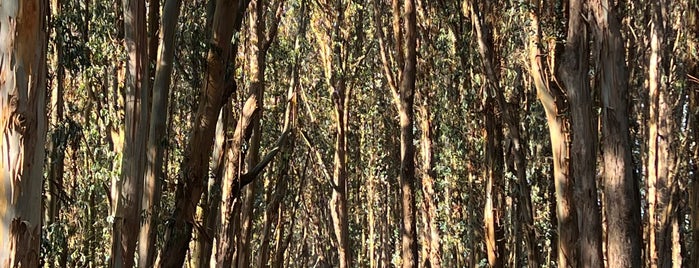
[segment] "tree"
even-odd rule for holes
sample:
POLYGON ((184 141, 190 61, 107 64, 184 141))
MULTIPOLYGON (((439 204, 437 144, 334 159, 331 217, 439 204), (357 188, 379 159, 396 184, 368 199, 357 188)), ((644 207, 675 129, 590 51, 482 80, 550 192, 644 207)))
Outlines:
MULTIPOLYGON (((399 114, 400 128, 400 157, 401 161, 400 170, 400 190, 402 206, 401 214, 402 218, 401 230, 402 242, 402 267, 417 267, 418 260, 416 222, 415 185, 415 165, 414 161, 415 149, 413 142, 414 109, 413 105, 414 99, 417 55, 416 54, 417 37, 416 32, 416 19, 415 0, 404 1, 402 12, 398 0, 393 0, 392 5, 392 13, 393 41, 395 48, 393 52, 396 56, 396 62, 390 62, 382 28, 380 14, 376 14, 375 20, 378 36, 383 70, 399 114), (397 74, 392 69, 397 68, 397 74)), ((380 12, 378 2, 375 6, 375 12, 380 12)))
MULTIPOLYGON (((548 79, 553 74, 548 72, 540 55, 544 55, 540 48, 542 44, 539 17, 542 8, 535 2, 529 15, 532 21, 528 45, 528 68, 537 92, 537 96, 544 109, 549 130, 553 161, 553 167, 556 201, 556 207, 558 242, 557 249, 558 263, 559 267, 576 267, 579 259, 578 238, 579 233, 578 224, 578 214, 575 208, 573 195, 574 183, 570 176, 569 171, 567 135, 563 130, 567 121, 561 112, 566 110, 565 96, 561 89, 554 84, 552 85, 548 79)), ((555 47, 550 47, 548 52, 555 53, 555 47)), ((556 57, 554 54, 548 57, 556 57)))
POLYGON ((160 34, 160 48, 158 52, 153 88, 153 102, 150 115, 150 124, 147 147, 147 160, 144 181, 144 188, 141 203, 144 218, 139 239, 139 267, 152 267, 155 260, 156 252, 155 246, 157 230, 157 216, 159 212, 161 195, 161 181, 164 177, 163 170, 164 153, 166 146, 165 131, 166 131, 168 98, 174 57, 175 26, 179 17, 181 0, 167 0, 164 6, 160 34))
POLYGON ((641 267, 641 215, 639 187, 632 174, 632 165, 631 147, 629 139, 628 106, 628 86, 625 61, 624 42, 621 35, 619 22, 610 2, 602 0, 593 2, 590 6, 595 19, 591 26, 593 30, 597 50, 593 53, 599 69, 599 90, 603 107, 601 113, 602 137, 603 177, 602 182, 605 196, 604 205, 607 221, 607 258, 609 266, 618 267, 641 267))
POLYGON ((198 108, 195 117, 192 133, 185 151, 175 196, 175 208, 172 214, 172 218, 168 225, 165 244, 160 256, 170 256, 161 258, 160 267, 182 267, 192 232, 194 212, 202 193, 212 147, 216 124, 219 112, 236 88, 234 80, 228 78, 228 65, 231 53, 231 39, 234 33, 240 30, 242 18, 249 3, 245 0, 235 1, 217 0, 213 21, 211 46, 207 58, 207 76, 205 86, 201 91, 198 108))
POLYGON ((570 146, 570 174, 575 184, 575 198, 577 202, 576 208, 579 216, 585 221, 579 221, 579 230, 580 260, 574 260, 584 267, 599 267, 603 266, 602 253, 602 234, 601 221, 596 182, 596 144, 597 137, 592 110, 592 101, 588 75, 588 64, 589 46, 587 42, 587 26, 581 15, 585 11, 582 1, 572 0, 569 2, 568 23, 568 31, 563 54, 558 72, 562 82, 566 89, 567 100, 569 105, 571 139, 570 146))
POLYGON ((0 213, 3 222, 0 231, 0 259, 7 267, 38 267, 41 235, 41 192, 43 181, 43 164, 45 157, 44 144, 46 140, 47 125, 46 106, 46 75, 47 19, 49 12, 48 1, 34 0, 36 1, 4 1, 0 9, 3 15, 0 19, 1 32, 0 57, 0 148, 0 178, 1 182, 0 213))
POLYGON ((112 265, 116 267, 132 267, 140 228, 140 213, 145 157, 145 148, 148 131, 148 105, 149 101, 148 54, 146 43, 147 37, 145 33, 146 22, 145 0, 124 0, 123 4, 124 12, 124 40, 127 52, 129 56, 127 63, 125 89, 125 109, 124 150, 122 160, 122 168, 119 180, 112 183, 116 183, 114 201, 113 246, 112 265))

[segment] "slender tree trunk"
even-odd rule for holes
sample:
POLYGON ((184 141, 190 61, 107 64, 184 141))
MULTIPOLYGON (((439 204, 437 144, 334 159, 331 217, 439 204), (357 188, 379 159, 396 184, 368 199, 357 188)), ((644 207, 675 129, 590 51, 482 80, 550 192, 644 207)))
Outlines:
MULTIPOLYGON (((181 0, 167 0, 164 7, 160 35, 162 40, 158 51, 153 89, 153 100, 148 141, 147 159, 143 193, 141 204, 144 218, 139 239, 139 267, 153 267, 156 255, 156 250, 155 246, 158 222, 157 217, 160 212, 161 182, 164 178, 163 168, 164 154, 166 147, 167 111, 169 91, 174 55, 175 27, 180 13, 181 0)), ((154 3, 158 0, 150 0, 154 3)))
POLYGON ((670 57, 666 36, 666 20, 663 14, 669 5, 667 1, 656 1, 651 4, 651 16, 650 43, 651 47, 648 78, 649 84, 649 117, 648 175, 649 237, 649 262, 651 266, 669 267, 674 263, 679 264, 682 260, 672 260, 672 221, 677 210, 677 204, 675 198, 677 187, 672 171, 676 165, 673 145, 675 126, 672 108, 673 104, 669 85, 663 81, 667 81, 668 77, 666 66, 670 57))
POLYGON ((423 94, 425 98, 424 103, 420 108, 420 113, 422 118, 420 126, 422 135, 421 138, 421 149, 423 168, 424 172, 422 178, 423 204, 423 212, 424 220, 423 224, 425 239, 426 256, 422 256, 425 262, 421 266, 426 267, 438 268, 441 267, 441 256, 440 235, 437 223, 437 211, 434 197, 435 197, 434 183, 436 179, 434 152, 433 137, 433 128, 439 124, 432 124, 430 110, 429 91, 423 94))
MULTIPOLYGON (((59 220, 60 207, 61 207, 60 197, 63 190, 64 168, 65 150, 61 149, 66 147, 68 133, 63 123, 64 111, 64 102, 63 98, 65 86, 65 69, 62 63, 64 57, 63 48, 63 37, 61 33, 62 28, 59 22, 55 27, 56 37, 55 41, 56 51, 56 85, 51 96, 52 96, 51 104, 53 112, 51 118, 51 123, 54 127, 54 132, 51 136, 50 144, 51 148, 50 153, 49 168, 47 182, 49 185, 49 191, 47 195, 48 203, 48 212, 46 223, 48 226, 59 220)), ((58 16, 62 12, 60 1, 53 1, 54 11, 53 16, 58 16)))
MULTIPOLYGON (((247 156, 247 170, 251 169, 257 165, 259 161, 259 155, 260 143, 262 135, 260 122, 264 108, 263 106, 265 83, 266 58, 267 52, 276 34, 282 8, 283 8, 283 1, 276 1, 276 13, 269 29, 266 28, 267 16, 265 11, 267 7, 275 8, 262 0, 255 0, 251 2, 251 10, 249 18, 250 54, 249 59, 251 82, 251 94, 255 95, 258 101, 259 112, 253 117, 252 122, 253 129, 247 156)), ((249 267, 252 252, 250 245, 251 237, 254 200, 256 193, 256 184, 252 183, 245 187, 243 195, 243 202, 241 208, 241 225, 239 237, 238 257, 237 261, 238 267, 249 267)))
POLYGON ((41 200, 45 154, 44 146, 46 139, 47 126, 46 107, 47 48, 49 4, 46 0, 3 1, 0 10, 4 15, 0 18, 0 74, 0 160, 0 217, 3 221, 0 225, 0 263, 9 267, 39 267, 39 259, 42 217, 41 200))
MULTIPOLYGON (((687 54, 686 60, 688 72, 694 78, 690 78, 689 87, 691 93, 689 109, 690 113, 690 124, 693 134, 694 146, 692 154, 694 159, 699 159, 699 55, 695 54, 687 54)), ((695 242, 699 240, 699 163, 693 161, 691 168, 693 175, 690 185, 689 194, 690 198, 688 206, 690 207, 690 219, 692 240, 695 241, 690 250, 691 261, 689 266, 694 267, 699 267, 699 243, 695 242)), ((699 1, 695 0, 690 0, 688 7, 688 15, 687 24, 689 29, 688 42, 688 51, 696 51, 699 47, 699 1)))
POLYGON ((485 234, 486 251, 490 267, 504 267, 506 258, 505 253, 505 240, 503 236, 502 217, 501 215, 504 210, 501 194, 502 172, 502 150, 501 146, 502 130, 497 122, 494 100, 491 96, 487 98, 484 111, 486 150, 485 148, 486 160, 486 168, 485 175, 486 181, 484 214, 483 218, 485 226, 484 230, 485 234))
POLYGON ((620 25, 612 9, 612 3, 605 0, 594 1, 590 6, 595 17, 595 23, 591 25, 595 33, 598 67, 600 71, 598 84, 603 108, 601 116, 602 134, 602 150, 604 166, 603 180, 605 199, 604 205, 607 218, 607 262, 610 267, 641 267, 641 218, 640 197, 638 183, 633 179, 632 169, 631 146, 629 141, 628 104, 627 96, 628 90, 626 70, 624 55, 624 44, 620 30, 620 25))
POLYGON ((549 83, 544 78, 544 68, 540 55, 544 54, 539 50, 541 33, 539 29, 538 11, 539 7, 535 6, 530 14, 532 21, 532 26, 528 47, 529 72, 534 81, 538 97, 545 111, 550 135, 553 157, 554 182, 556 195, 556 213, 558 225, 557 231, 558 237, 557 253, 559 267, 578 267, 579 256, 578 240, 579 233, 577 212, 574 205, 573 182, 569 175, 567 135, 564 131, 565 120, 560 113, 562 109, 563 93, 555 86, 549 88, 549 83))
MULTIPOLYGON (((417 63, 416 50, 417 39, 416 30, 416 19, 415 0, 406 0, 404 3, 404 9, 402 13, 404 17, 405 38, 404 42, 405 60, 400 79, 400 87, 398 107, 400 122, 401 154, 400 182, 402 205, 402 223, 401 227, 402 245, 402 267, 417 267, 418 263, 418 251, 416 225, 415 182, 415 165, 414 161, 415 149, 413 141, 413 133, 414 117, 413 104, 415 88, 416 72, 416 61, 417 63)), ((401 50, 397 50, 398 55, 402 53, 401 50)), ((398 16, 398 13, 394 12, 394 16, 398 16)))
POLYGON ((168 256, 161 258, 160 267, 182 267, 187 252, 192 233, 194 214, 204 188, 204 178, 206 178, 210 154, 211 154, 216 122, 220 109, 227 101, 236 88, 234 79, 228 85, 225 76, 231 53, 231 40, 233 33, 240 30, 243 16, 247 7, 247 0, 217 0, 212 26, 212 38, 211 47, 207 59, 207 80, 199 98, 199 105, 196 113, 191 136, 185 151, 175 195, 175 208, 166 232, 166 238, 161 256, 168 256))
POLYGON ((112 267, 134 267, 134 258, 140 227, 141 196, 142 192, 146 153, 145 149, 148 132, 148 120, 149 116, 148 105, 149 101, 148 56, 146 25, 146 8, 144 0, 123 0, 124 14, 124 40, 128 55, 125 84, 125 114, 124 144, 121 175, 116 187, 115 209, 112 239, 112 267))

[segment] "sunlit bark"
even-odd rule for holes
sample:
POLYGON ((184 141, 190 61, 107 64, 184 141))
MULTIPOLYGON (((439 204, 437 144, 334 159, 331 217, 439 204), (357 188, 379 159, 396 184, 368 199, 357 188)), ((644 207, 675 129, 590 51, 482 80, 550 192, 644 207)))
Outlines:
POLYGON ((9 267, 39 267, 39 259, 41 235, 41 200, 43 177, 42 169, 45 157, 44 144, 46 140, 47 125, 46 108, 46 84, 47 18, 49 10, 48 1, 42 0, 25 0, 23 1, 3 1, 0 11, 3 15, 0 19, 0 92, 0 214, 0 264, 9 267))

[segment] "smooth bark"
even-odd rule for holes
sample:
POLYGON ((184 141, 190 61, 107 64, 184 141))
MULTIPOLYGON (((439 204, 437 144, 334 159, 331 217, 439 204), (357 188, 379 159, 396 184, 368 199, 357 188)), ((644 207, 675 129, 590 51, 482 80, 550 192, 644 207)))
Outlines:
POLYGON ((149 100, 148 55, 146 27, 146 8, 144 0, 123 0, 124 22, 124 41, 128 57, 126 64, 125 95, 124 114, 125 118, 124 137, 124 145, 120 178, 116 183, 116 189, 114 201, 114 218, 112 238, 112 267, 134 267, 134 258, 140 227, 140 220, 141 198, 146 155, 146 144, 148 132, 148 120, 149 116, 148 107, 149 100))
POLYGON ((42 0, 4 1, 0 7, 0 41, 0 160, 0 217, 2 221, 0 225, 0 262, 9 267, 38 267, 41 235, 41 196, 43 181, 43 166, 45 158, 44 144, 46 140, 47 125, 46 106, 46 82, 47 20, 49 9, 48 1, 42 0))
POLYGON ((159 213, 161 194, 161 181, 165 179, 163 170, 164 154, 167 143, 166 131, 167 127, 167 111, 169 91, 174 58, 175 30, 180 11, 181 0, 167 0, 164 6, 160 34, 160 42, 156 65, 152 96, 153 100, 150 117, 150 126, 147 147, 147 160, 145 173, 143 195, 141 201, 144 217, 139 240, 139 267, 152 267, 157 253, 155 246, 159 213))

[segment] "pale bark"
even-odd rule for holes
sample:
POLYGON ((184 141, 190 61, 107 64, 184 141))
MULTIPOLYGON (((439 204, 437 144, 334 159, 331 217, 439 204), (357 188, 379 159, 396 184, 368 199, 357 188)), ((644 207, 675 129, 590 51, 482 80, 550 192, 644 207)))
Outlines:
MULTIPOLYGON (((145 173, 143 194, 141 198, 141 203, 144 218, 139 239, 139 267, 153 267, 156 255, 156 250, 155 246, 159 212, 160 214, 161 180, 165 180, 163 170, 164 152, 166 148, 167 111, 169 91, 174 55, 175 28, 180 12, 181 0, 167 0, 164 6, 160 34, 160 48, 157 54, 157 60, 152 94, 153 99, 150 117, 150 125, 147 148, 147 160, 145 173)), ((156 3, 157 0, 150 0, 156 3)))
POLYGON ((638 184, 633 178, 632 169, 631 147, 629 139, 628 104, 627 96, 628 92, 627 76, 624 55, 624 42, 621 35, 619 22, 612 10, 612 3, 605 0, 597 0, 590 5, 596 22, 592 24, 597 49, 595 53, 599 72, 599 88, 602 104, 601 123, 602 127, 603 181, 605 198, 604 206, 606 214, 607 232, 607 262, 610 267, 641 267, 641 217, 640 198, 638 184))
POLYGON ((194 117, 192 133, 186 147, 176 190, 175 197, 175 207, 166 232, 166 240, 162 251, 161 258, 160 267, 182 267, 192 233, 194 214, 204 188, 204 182, 207 175, 209 159, 211 153, 216 124, 219 112, 236 88, 234 80, 227 81, 225 76, 231 53, 231 40, 233 33, 239 31, 248 1, 244 0, 217 0, 212 26, 212 38, 211 47, 207 59, 207 76, 205 86, 200 93, 198 109, 194 117))
POLYGON ((0 111, 0 195, 0 262, 5 267, 38 267, 41 235, 41 196, 43 180, 43 166, 45 157, 44 144, 46 140, 47 125, 46 108, 46 80, 47 18, 49 10, 48 2, 43 0, 5 1, 0 6, 0 29, 0 111))
POLYGON ((650 56, 648 68, 649 96, 649 111, 648 172, 648 199, 649 231, 647 261, 651 266, 670 267, 673 263, 679 264, 682 260, 673 260, 672 255, 673 244, 672 237, 672 222, 677 212, 677 203, 675 199, 677 188, 673 172, 676 162, 673 145, 675 126, 673 115, 673 104, 672 95, 668 84, 662 81, 667 81, 668 77, 666 66, 670 58, 668 40, 666 40, 667 22, 663 14, 669 5, 667 1, 656 1, 651 4, 650 56))
MULTIPOLYGON (((566 119, 560 114, 562 110, 563 94, 556 86, 549 87, 549 81, 545 80, 545 69, 540 55, 544 55, 541 50, 539 23, 537 11, 539 7, 534 7, 530 15, 532 21, 528 49, 528 70, 533 80, 537 91, 537 95, 545 111, 550 135, 552 149, 554 181, 556 197, 557 234, 558 234, 557 253, 559 267, 577 267, 579 259, 578 238, 579 233, 578 224, 578 216, 574 204, 573 190, 574 186, 568 172, 568 153, 567 136, 563 130, 566 119)), ((549 52, 553 53, 553 47, 549 52)))
POLYGON ((430 93, 425 93, 425 103, 420 107, 421 121, 420 125, 421 131, 421 151, 423 167, 422 185, 423 197, 423 224, 425 239, 425 245, 422 246, 425 248, 425 256, 423 256, 423 267, 428 267, 437 268, 441 267, 441 256, 440 233, 437 220, 437 205, 435 201, 435 193, 434 186, 436 178, 433 136, 433 127, 439 124, 433 124, 430 112, 430 99, 427 95, 430 93))
MULTIPOLYGON (((246 163, 247 169, 251 169, 257 165, 259 161, 259 153, 261 137, 262 137, 260 121, 264 110, 263 102, 264 98, 265 80, 266 60, 267 52, 276 34, 278 25, 283 8, 283 1, 279 0, 275 1, 276 7, 276 12, 269 30, 266 26, 267 20, 267 8, 274 8, 274 6, 269 6, 270 1, 254 0, 251 3, 249 17, 249 37, 250 39, 248 63, 250 67, 250 71, 249 75, 252 79, 251 84, 251 90, 250 94, 256 96, 258 102, 259 112, 252 117, 252 135, 250 139, 250 145, 246 157, 246 163)), ((252 183, 244 188, 241 207, 241 222, 238 245, 237 263, 238 267, 249 267, 252 252, 250 244, 251 242, 253 203, 256 193, 256 183, 252 183)))
POLYGON ((149 101, 148 52, 146 45, 146 8, 144 0, 123 0, 124 14, 124 40, 127 52, 129 56, 126 63, 125 96, 124 114, 125 118, 124 139, 124 146, 120 179, 116 183, 114 203, 115 208, 112 238, 112 267, 134 267, 134 256, 140 228, 140 215, 142 187, 146 153, 145 149, 148 131, 148 105, 149 101))
POLYGON ((505 253, 505 240, 503 236, 502 217, 500 214, 504 209, 501 194, 501 185, 503 168, 502 159, 502 149, 500 144, 502 139, 502 132, 500 124, 496 120, 495 101, 491 96, 485 101, 484 114, 486 143, 485 148, 486 167, 484 174, 486 180, 485 191, 485 203, 483 215, 486 250, 488 261, 490 267, 504 267, 506 258, 505 253))

